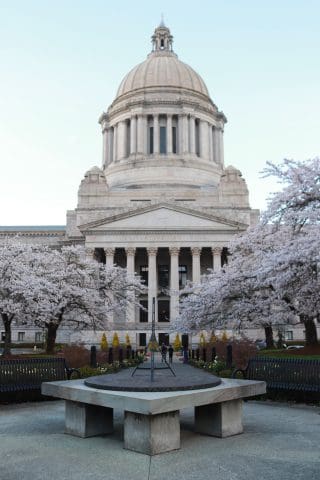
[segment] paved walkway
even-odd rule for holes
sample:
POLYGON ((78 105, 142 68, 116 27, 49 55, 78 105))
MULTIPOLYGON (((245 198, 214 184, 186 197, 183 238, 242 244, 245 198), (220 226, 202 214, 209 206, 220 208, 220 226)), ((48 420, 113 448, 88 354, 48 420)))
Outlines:
POLYGON ((221 439, 198 435, 193 432, 193 410, 185 410, 181 411, 181 450, 152 457, 124 450, 122 438, 122 412, 115 411, 115 434, 102 437, 83 439, 64 434, 64 405, 62 401, 54 401, 0 406, 0 480, 7 480, 118 480, 208 480, 320 480, 320 407, 290 406, 285 404, 264 402, 245 402, 244 419, 245 433, 225 439, 221 439))

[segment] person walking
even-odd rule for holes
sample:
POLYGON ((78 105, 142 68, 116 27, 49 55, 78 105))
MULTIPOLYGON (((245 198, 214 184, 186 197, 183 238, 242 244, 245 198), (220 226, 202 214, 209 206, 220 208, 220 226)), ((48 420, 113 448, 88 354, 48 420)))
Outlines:
POLYGON ((162 342, 161 350, 162 362, 166 361, 167 351, 167 346, 163 343, 162 342))

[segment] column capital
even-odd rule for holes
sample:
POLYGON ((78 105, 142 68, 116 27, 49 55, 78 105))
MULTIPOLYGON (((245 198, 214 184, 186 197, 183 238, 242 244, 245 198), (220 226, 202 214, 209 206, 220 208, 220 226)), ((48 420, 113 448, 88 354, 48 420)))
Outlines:
POLYGON ((95 249, 91 247, 86 247, 85 250, 86 256, 91 258, 93 259, 94 257, 95 249))
POLYGON ((135 254, 136 248, 134 247, 126 247, 125 249, 127 256, 134 256, 135 254))
POLYGON ((171 256, 178 256, 180 251, 180 247, 175 247, 176 246, 172 247, 169 247, 169 252, 171 256))
POLYGON ((157 254, 158 248, 156 247, 147 247, 147 252, 149 256, 156 256, 157 254))
POLYGON ((201 253, 202 247, 201 247, 193 246, 195 247, 191 247, 191 252, 193 256, 200 255, 201 253))
POLYGON ((213 254, 216 255, 221 254, 222 252, 222 247, 215 246, 217 247, 212 247, 211 249, 213 254))
POLYGON ((115 251, 115 248, 113 247, 106 247, 105 249, 104 247, 105 254, 109 256, 114 255, 115 251))

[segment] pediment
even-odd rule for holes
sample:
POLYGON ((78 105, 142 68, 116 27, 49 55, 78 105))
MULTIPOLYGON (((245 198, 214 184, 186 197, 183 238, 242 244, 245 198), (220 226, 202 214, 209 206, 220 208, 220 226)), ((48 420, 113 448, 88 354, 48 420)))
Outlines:
POLYGON ((126 213, 93 222, 79 227, 82 232, 94 231, 103 232, 113 230, 184 230, 188 230, 192 231, 197 230, 212 230, 237 231, 246 229, 246 225, 231 220, 213 216, 194 210, 164 205, 159 205, 127 212, 126 213))

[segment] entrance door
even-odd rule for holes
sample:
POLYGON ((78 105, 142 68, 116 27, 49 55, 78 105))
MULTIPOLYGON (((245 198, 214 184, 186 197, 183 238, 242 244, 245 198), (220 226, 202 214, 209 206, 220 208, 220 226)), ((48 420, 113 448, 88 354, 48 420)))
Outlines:
POLYGON ((158 334, 159 344, 160 348, 163 343, 168 346, 169 344, 169 334, 167 333, 160 333, 158 334))
POLYGON ((189 341, 188 334, 182 334, 181 340, 182 346, 188 348, 189 341))

